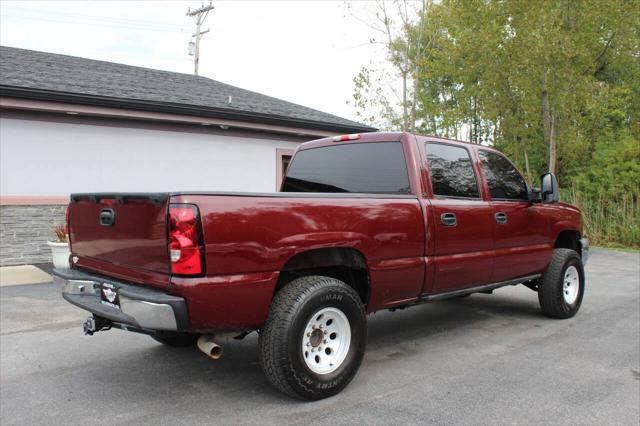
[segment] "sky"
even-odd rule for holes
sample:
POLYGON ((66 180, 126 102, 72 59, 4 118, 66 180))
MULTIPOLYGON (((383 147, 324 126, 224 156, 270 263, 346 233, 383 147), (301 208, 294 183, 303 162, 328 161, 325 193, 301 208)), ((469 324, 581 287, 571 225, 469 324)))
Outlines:
MULTIPOLYGON (((376 4, 364 2, 323 1, 213 1, 215 8, 209 15, 203 29, 210 28, 211 32, 203 36, 201 44, 200 75, 243 88, 290 101, 357 121, 355 108, 347 102, 352 98, 353 78, 361 68, 384 59, 384 52, 370 41, 377 34, 365 23, 376 4)), ((188 55, 188 44, 195 29, 193 19, 186 16, 187 8, 199 8, 202 3, 197 1, 22 1, 0 0, 0 45, 9 46, 77 56, 184 73, 193 73, 193 57, 188 55)))

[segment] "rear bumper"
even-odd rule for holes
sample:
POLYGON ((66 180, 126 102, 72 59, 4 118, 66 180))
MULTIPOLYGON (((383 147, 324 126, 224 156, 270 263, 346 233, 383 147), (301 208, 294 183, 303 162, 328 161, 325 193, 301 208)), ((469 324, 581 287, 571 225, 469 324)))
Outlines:
POLYGON ((581 249, 581 257, 583 265, 586 265, 589 255, 589 240, 586 238, 582 238, 580 239, 581 249))
POLYGON ((160 291, 120 282, 104 277, 77 270, 67 270, 53 269, 54 282, 60 285, 63 298, 70 303, 90 312, 97 316, 107 319, 113 322, 134 327, 145 330, 170 330, 175 331, 186 330, 189 324, 187 306, 184 299, 176 296, 169 295, 160 291), (101 302, 101 293, 104 283, 115 290, 120 303, 120 308, 101 302))

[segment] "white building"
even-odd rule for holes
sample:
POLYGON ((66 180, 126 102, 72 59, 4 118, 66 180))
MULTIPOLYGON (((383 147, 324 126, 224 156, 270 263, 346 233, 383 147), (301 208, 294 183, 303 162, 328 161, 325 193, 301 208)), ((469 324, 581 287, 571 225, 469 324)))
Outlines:
POLYGON ((300 142, 335 134, 371 131, 375 129, 332 115, 202 77, 14 48, 0 47, 0 266, 48 261, 46 245, 52 223, 62 221, 69 193, 78 192, 158 192, 187 190, 210 191, 245 191, 268 192, 278 190, 281 176, 289 157, 300 142))

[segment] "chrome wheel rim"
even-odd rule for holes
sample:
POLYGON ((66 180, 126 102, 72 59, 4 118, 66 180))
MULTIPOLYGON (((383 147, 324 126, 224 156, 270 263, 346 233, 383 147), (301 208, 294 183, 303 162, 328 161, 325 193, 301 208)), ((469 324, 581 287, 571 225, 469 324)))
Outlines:
POLYGON ((328 374, 340 367, 346 358, 349 350, 351 339, 351 331, 350 324, 345 314, 339 309, 332 307, 328 307, 320 310, 315 313, 308 322, 305 328, 302 343, 302 356, 308 368, 313 372, 317 374, 328 374))
POLYGON ((563 283, 563 295, 564 299, 567 304, 571 305, 575 303, 578 297, 579 291, 579 275, 577 269, 573 266, 569 266, 565 272, 563 283))

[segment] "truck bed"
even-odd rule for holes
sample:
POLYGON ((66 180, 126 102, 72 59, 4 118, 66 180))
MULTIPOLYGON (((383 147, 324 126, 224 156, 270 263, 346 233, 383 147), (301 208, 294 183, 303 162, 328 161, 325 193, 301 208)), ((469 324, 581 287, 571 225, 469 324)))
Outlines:
POLYGON ((314 193, 175 192, 162 194, 118 193, 72 194, 70 208, 71 245, 78 267, 128 281, 159 287, 168 287, 172 281, 167 250, 167 210, 170 203, 186 203, 198 206, 202 222, 205 250, 205 273, 200 281, 205 283, 236 275, 280 271, 296 253, 334 247, 350 247, 362 254, 367 262, 378 300, 371 300, 370 307, 375 308, 406 299, 415 299, 421 292, 425 277, 424 247, 425 237, 423 214, 416 196, 398 194, 314 193), (102 209, 112 209, 116 217, 113 226, 101 226, 99 216, 102 209))

